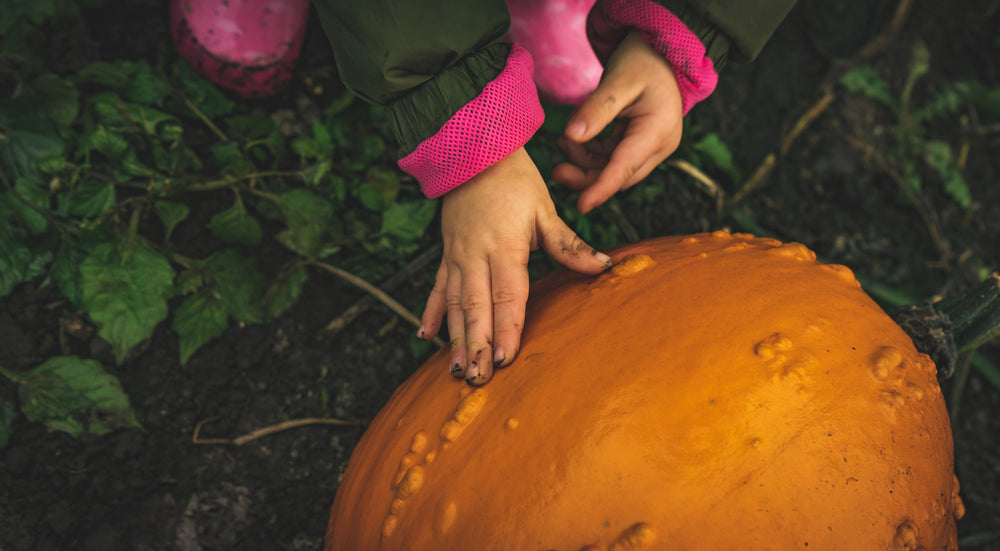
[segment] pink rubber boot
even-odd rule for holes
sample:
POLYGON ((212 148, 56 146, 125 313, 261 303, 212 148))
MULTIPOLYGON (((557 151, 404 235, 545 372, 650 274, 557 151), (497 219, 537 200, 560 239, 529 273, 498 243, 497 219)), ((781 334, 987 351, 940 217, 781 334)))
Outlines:
POLYGON ((586 23, 587 15, 596 0, 507 0, 506 4, 511 17, 509 38, 530 52, 535 64, 535 81, 541 96, 547 100, 563 104, 578 105, 597 87, 602 73, 602 66, 593 52, 586 35, 586 23))
POLYGON ((170 19, 172 35, 177 52, 204 76, 218 85, 248 97, 261 97, 274 93, 278 86, 289 78, 300 51, 309 9, 309 0, 170 0, 170 19))

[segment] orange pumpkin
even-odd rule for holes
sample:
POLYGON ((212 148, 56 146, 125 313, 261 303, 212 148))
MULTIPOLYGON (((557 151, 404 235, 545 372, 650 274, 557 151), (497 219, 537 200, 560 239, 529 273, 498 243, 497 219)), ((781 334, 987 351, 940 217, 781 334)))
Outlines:
POLYGON ((955 519, 964 514, 953 469, 953 446, 947 414, 931 360, 916 351, 907 335, 868 297, 846 267, 820 264, 806 247, 740 234, 717 233, 643 241, 618 250, 614 268, 595 278, 562 270, 534 284, 519 358, 484 387, 474 388, 448 374, 446 350, 436 355, 399 388, 368 429, 351 458, 334 502, 327 534, 326 550, 463 550, 842 549, 957 549, 955 519))

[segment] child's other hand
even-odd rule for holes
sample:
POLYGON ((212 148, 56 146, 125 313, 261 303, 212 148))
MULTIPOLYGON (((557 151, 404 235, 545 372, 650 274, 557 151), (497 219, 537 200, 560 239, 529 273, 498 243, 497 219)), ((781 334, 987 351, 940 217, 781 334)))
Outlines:
POLYGON ((606 255, 597 252, 574 233, 558 216, 545 183, 528 154, 521 148, 444 195, 442 209, 443 257, 421 321, 420 338, 431 339, 437 334, 446 315, 451 345, 451 372, 476 386, 492 378, 493 368, 508 365, 518 352, 529 288, 528 261, 530 252, 540 246, 558 262, 580 273, 596 274, 607 268, 612 261, 606 255))
POLYGON ((632 31, 609 58, 599 87, 586 98, 571 118, 559 143, 570 161, 556 166, 552 175, 555 180, 581 193, 578 200, 578 210, 585 213, 600 205, 618 191, 629 188, 645 177, 678 147, 682 132, 682 99, 676 79, 669 63, 645 42, 640 33, 632 31), (598 139, 597 135, 615 119, 623 119, 614 127, 610 137, 598 139))

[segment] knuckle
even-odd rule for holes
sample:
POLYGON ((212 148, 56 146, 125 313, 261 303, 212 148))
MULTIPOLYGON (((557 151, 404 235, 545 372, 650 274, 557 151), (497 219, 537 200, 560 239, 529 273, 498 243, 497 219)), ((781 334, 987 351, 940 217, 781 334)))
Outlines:
POLYGON ((519 299, 518 294, 511 289, 506 287, 493 288, 492 294, 493 304, 497 305, 502 304, 510 304, 514 303, 519 299))
POLYGON ((569 254, 576 257, 581 252, 590 250, 590 246, 581 238, 577 235, 573 234, 569 242, 564 244, 562 250, 563 254, 569 254))
POLYGON ((481 297, 477 295, 469 295, 471 296, 462 297, 459 301, 459 305, 462 311, 468 313, 477 312, 483 309, 486 303, 486 301, 481 297))

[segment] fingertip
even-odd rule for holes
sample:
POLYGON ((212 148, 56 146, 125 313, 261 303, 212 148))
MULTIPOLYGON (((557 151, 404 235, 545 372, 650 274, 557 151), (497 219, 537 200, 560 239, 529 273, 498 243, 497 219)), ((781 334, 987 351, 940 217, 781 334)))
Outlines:
POLYGON ((582 141, 587 129, 587 123, 581 120, 575 120, 568 124, 565 131, 565 135, 569 138, 576 141, 582 141))
POLYGON ((594 258, 603 265, 605 269, 611 267, 613 263, 613 259, 605 253, 595 250, 593 254, 594 258))

